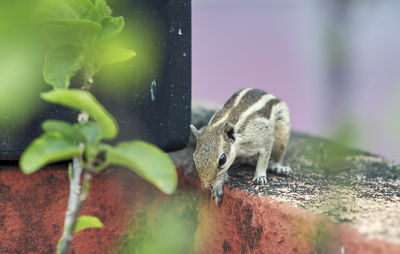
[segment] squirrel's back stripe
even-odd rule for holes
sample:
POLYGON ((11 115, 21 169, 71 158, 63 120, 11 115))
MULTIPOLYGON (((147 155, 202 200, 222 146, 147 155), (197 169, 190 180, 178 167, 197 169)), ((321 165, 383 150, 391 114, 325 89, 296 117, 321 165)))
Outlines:
MULTIPOLYGON (((244 112, 249 109, 252 105, 258 102, 263 96, 268 95, 272 98, 276 98, 272 95, 270 95, 262 90, 256 89, 246 88, 248 89, 243 89, 235 93, 224 105, 221 110, 220 110, 213 116, 208 124, 216 127, 225 122, 228 122, 234 125, 236 125, 241 117, 242 117, 244 112)), ((264 102, 267 103, 268 101, 264 102)))
POLYGON ((230 124, 236 125, 243 114, 245 112, 254 104, 258 102, 263 96, 268 95, 268 94, 261 90, 257 89, 251 89, 244 95, 240 101, 237 106, 232 109, 227 120, 230 124))
POLYGON ((271 115, 273 112, 275 108, 274 106, 282 102, 281 100, 276 98, 272 98, 260 109, 255 111, 252 113, 248 115, 247 119, 239 126, 239 123, 236 128, 235 126, 235 130, 238 134, 239 133, 245 130, 247 125, 253 120, 256 119, 265 119, 265 121, 271 120, 271 115))
POLYGON ((273 95, 269 94, 264 94, 261 98, 251 105, 244 111, 241 112, 243 112, 237 122, 238 123, 233 123, 235 126, 235 131, 238 131, 245 123, 249 116, 265 108, 268 104, 269 107, 271 105, 267 103, 271 102, 270 101, 275 99, 275 97, 273 95))
POLYGON ((222 108, 222 109, 215 113, 213 117, 210 119, 209 124, 214 125, 218 125, 226 121, 232 109, 238 105, 243 97, 244 96, 251 90, 253 90, 250 88, 245 88, 247 89, 242 89, 237 92, 231 96, 227 102, 226 102, 222 108))
POLYGON ((268 119, 270 119, 273 107, 277 104, 281 102, 281 100, 276 98, 274 99, 269 100, 267 104, 260 110, 259 111, 254 113, 256 115, 260 115, 265 118, 268 119))
POLYGON ((249 91, 254 89, 248 88, 244 89, 242 89, 235 100, 234 107, 238 106, 238 105, 243 97, 248 94, 249 94, 249 91))

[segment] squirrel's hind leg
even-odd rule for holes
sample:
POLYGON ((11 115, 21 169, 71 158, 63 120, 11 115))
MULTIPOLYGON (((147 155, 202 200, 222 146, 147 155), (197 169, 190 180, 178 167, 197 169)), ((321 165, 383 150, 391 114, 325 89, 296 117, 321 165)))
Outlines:
POLYGON ((287 149, 289 143, 290 135, 290 125, 289 112, 286 104, 282 103, 277 108, 275 118, 276 120, 274 134, 274 142, 272 150, 271 155, 268 171, 275 173, 279 175, 288 175, 293 171, 290 167, 282 165, 282 161, 287 149))

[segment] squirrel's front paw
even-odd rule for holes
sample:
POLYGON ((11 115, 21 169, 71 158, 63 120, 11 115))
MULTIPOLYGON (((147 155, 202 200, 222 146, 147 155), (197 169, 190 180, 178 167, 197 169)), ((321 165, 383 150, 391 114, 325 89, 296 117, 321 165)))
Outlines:
POLYGON ((256 175, 252 180, 253 183, 260 185, 265 185, 267 182, 267 177, 265 176, 260 176, 256 177, 256 175))
POLYGON ((221 204, 223 193, 222 186, 217 186, 217 187, 212 189, 211 191, 211 195, 214 200, 216 205, 219 206, 220 202, 221 204))

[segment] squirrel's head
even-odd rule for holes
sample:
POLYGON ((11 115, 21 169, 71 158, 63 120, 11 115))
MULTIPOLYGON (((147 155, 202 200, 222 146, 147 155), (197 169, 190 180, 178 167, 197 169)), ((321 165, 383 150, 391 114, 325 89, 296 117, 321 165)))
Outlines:
POLYGON ((235 145, 234 126, 229 123, 225 123, 216 127, 212 126, 207 126, 200 130, 197 130, 196 126, 191 125, 190 127, 197 140, 196 149, 193 155, 193 159, 200 178, 203 189, 210 189, 214 184, 216 179, 227 171, 234 161, 236 156, 235 145))

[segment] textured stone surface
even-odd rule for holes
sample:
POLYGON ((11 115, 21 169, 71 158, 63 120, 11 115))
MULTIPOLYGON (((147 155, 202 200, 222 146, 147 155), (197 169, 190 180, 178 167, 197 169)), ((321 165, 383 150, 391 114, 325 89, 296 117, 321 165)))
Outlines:
MULTIPOLYGON (((212 241, 204 245, 222 249, 227 253, 249 252, 262 253, 266 250, 281 253, 297 252, 302 253, 309 253, 313 251, 338 253, 343 250, 347 253, 400 253, 400 185, 400 165, 396 163, 368 153, 344 147, 327 140, 297 133, 293 133, 285 161, 294 171, 290 177, 282 177, 271 174, 268 175, 268 184, 263 186, 256 185, 251 182, 254 171, 254 165, 242 165, 230 171, 230 182, 224 189, 223 203, 219 209, 210 205, 200 210, 199 232, 209 232, 212 241), (253 226, 248 229, 247 235, 253 235, 261 241, 257 244, 248 244, 244 235, 240 236, 241 230, 234 228, 249 223, 253 226), (248 213, 252 220, 242 221, 243 213, 248 213), (212 218, 201 217, 202 211, 212 218), (269 241, 281 242, 277 247, 269 241), (284 244, 277 235, 287 239, 284 244), (228 240, 235 236, 234 242, 228 240), (260 238, 256 232, 261 232, 260 238), (214 224, 217 229, 212 230, 214 224)), ((185 150, 172 154, 174 160, 189 172, 194 170, 187 158, 193 153, 195 142, 192 136, 190 145, 185 150)), ((214 111, 203 107, 193 107, 192 121, 198 128, 205 124, 214 111)), ((209 253, 203 248, 197 248, 202 249, 201 253, 209 253)))

